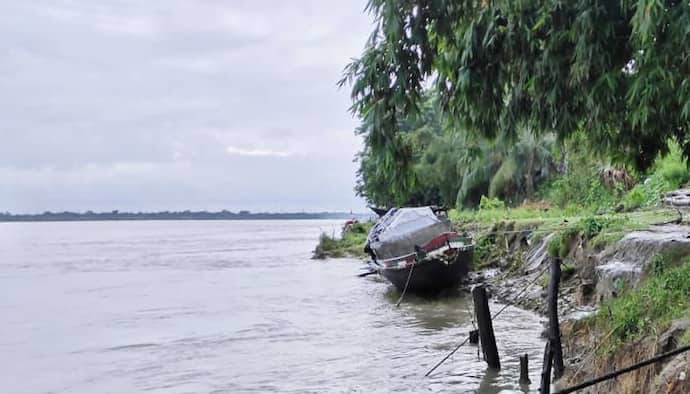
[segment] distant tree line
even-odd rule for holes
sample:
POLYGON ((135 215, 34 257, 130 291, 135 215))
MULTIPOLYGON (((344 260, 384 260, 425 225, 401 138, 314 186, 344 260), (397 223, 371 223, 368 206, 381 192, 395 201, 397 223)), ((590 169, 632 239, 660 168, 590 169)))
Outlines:
POLYGON ((182 211, 140 212, 121 212, 114 210, 110 212, 97 212, 87 211, 83 213, 66 211, 62 212, 52 212, 48 211, 38 214, 12 214, 8 212, 0 213, 0 222, 48 221, 105 221, 128 220, 272 220, 326 219, 341 219, 350 218, 354 215, 343 212, 319 212, 311 213, 301 212, 273 213, 269 212, 253 213, 243 210, 236 213, 224 210, 218 212, 198 211, 192 211, 188 210, 182 211))

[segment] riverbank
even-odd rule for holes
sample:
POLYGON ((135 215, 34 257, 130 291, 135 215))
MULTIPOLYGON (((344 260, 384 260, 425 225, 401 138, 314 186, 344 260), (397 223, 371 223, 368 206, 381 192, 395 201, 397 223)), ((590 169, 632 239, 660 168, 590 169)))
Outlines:
MULTIPOLYGON (((559 309, 566 360, 566 373, 557 385, 565 387, 635 363, 690 342, 690 226, 674 209, 658 208, 606 215, 574 216, 556 219, 549 215, 514 219, 509 216, 493 224, 486 220, 475 219, 492 217, 487 212, 474 214, 475 220, 455 221, 459 227, 473 226, 476 234, 478 271, 474 275, 473 281, 487 283, 495 297, 504 302, 514 302, 521 307, 544 314, 546 310, 546 293, 549 260, 557 257, 563 261, 563 272, 559 295, 559 309), (514 295, 526 288, 526 292, 516 301, 514 295)), ((686 356, 682 355, 599 385, 592 391, 641 392, 689 392, 690 365, 686 356)))
MULTIPOLYGON (((675 209, 657 207, 634 211, 592 215, 534 206, 512 209, 500 207, 473 211, 451 211, 450 216, 456 229, 472 233, 476 241, 475 266, 469 282, 486 284, 496 299, 543 315, 546 310, 546 291, 549 261, 557 257, 563 261, 559 303, 566 367, 566 374, 558 384, 564 387, 634 363, 690 342, 690 225, 675 209), (516 300, 514 295, 526 288, 525 292, 516 300)), ((687 357, 682 356, 622 377, 609 383, 598 386, 594 392, 615 387, 617 392, 631 392, 643 386, 643 392, 687 392, 690 373, 687 357)), ((344 232, 343 240, 354 250, 353 237, 344 232)))
POLYGON ((370 221, 358 222, 360 221, 347 221, 340 230, 340 234, 336 236, 335 231, 330 234, 322 232, 319 238, 319 241, 313 252, 312 259, 322 259, 346 257, 359 258, 363 259, 367 256, 364 251, 364 247, 369 229, 373 226, 374 222, 370 221))

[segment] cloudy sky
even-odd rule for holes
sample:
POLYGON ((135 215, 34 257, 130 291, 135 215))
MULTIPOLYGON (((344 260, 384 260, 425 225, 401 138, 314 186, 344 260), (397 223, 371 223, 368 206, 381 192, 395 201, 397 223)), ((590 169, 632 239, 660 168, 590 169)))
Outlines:
POLYGON ((351 162, 361 142, 352 132, 357 123, 348 112, 348 89, 337 90, 336 83, 346 62, 360 53, 371 28, 371 18, 362 12, 366 0, 262 0, 0 0, 0 211, 37 212, 48 210, 113 210, 241 209, 282 211, 299 210, 362 210, 365 204, 353 194, 355 164, 351 162))

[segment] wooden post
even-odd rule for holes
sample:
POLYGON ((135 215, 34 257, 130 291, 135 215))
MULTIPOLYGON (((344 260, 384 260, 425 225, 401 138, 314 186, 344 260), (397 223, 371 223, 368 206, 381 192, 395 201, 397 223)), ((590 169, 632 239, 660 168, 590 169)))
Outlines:
POLYGON ((469 343, 472 344, 478 344, 479 342, 479 331, 477 330, 471 330, 469 333, 469 343))
POLYGON ((553 362, 554 378, 558 379, 563 375, 564 367, 560 332, 558 316, 558 299, 559 285, 561 274, 561 260, 557 258, 551 258, 550 279, 548 297, 549 338, 553 355, 553 362))
POLYGON ((545 348, 542 369, 540 388, 539 390, 540 394, 550 394, 551 373, 551 369, 553 356, 553 352, 551 346, 551 342, 547 341, 545 348))
POLYGON ((485 360, 490 368, 500 371, 500 362, 497 349, 488 302, 486 290, 482 285, 473 287, 472 291, 475 313, 477 320, 482 350, 485 360))
POLYGON ((531 383, 531 380, 529 379, 528 362, 528 354, 525 354, 519 358, 520 362, 520 375, 519 384, 523 385, 527 385, 531 383))

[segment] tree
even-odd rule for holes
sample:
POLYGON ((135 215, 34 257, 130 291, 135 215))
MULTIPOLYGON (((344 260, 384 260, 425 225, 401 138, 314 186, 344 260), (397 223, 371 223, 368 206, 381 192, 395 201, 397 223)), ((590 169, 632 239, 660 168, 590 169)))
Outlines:
POLYGON ((539 135, 553 133, 562 140, 577 132, 584 132, 592 146, 616 161, 632 164, 638 169, 647 169, 658 155, 667 153, 671 139, 677 142, 686 160, 690 155, 690 4, 680 0, 578 0, 574 1, 500 0, 370 0, 367 9, 375 16, 375 27, 361 57, 347 66, 341 84, 350 83, 352 87, 353 109, 369 126, 364 134, 366 142, 398 185, 408 181, 411 157, 399 138, 399 120, 417 112, 425 86, 433 84, 439 93, 445 117, 473 133, 490 139, 500 135, 514 139, 518 130, 528 129, 539 135))
POLYGON ((471 135, 464 130, 443 121, 438 96, 434 91, 425 91, 418 115, 400 119, 398 137, 410 156, 409 165, 410 177, 416 181, 404 190, 392 182, 393 173, 383 170, 379 158, 368 144, 357 156, 360 166, 357 175, 356 192, 371 204, 381 206, 414 205, 476 206, 483 195, 501 198, 513 202, 532 197, 537 183, 547 178, 555 169, 555 162, 552 156, 552 149, 555 143, 552 133, 536 138, 524 129, 518 132, 515 139, 507 139, 499 136, 492 141, 471 135))
POLYGON ((355 190, 358 195, 366 198, 367 202, 373 205, 388 207, 399 205, 429 205, 442 204, 437 188, 431 185, 427 176, 419 177, 416 168, 427 147, 443 129, 437 96, 433 92, 429 92, 421 104, 419 112, 396 118, 396 132, 392 141, 385 142, 388 150, 375 149, 381 145, 372 146, 372 140, 368 137, 376 134, 372 131, 377 127, 372 123, 375 117, 364 117, 357 133, 365 136, 365 149, 356 156, 355 161, 359 161, 360 167, 357 172, 357 181, 355 190))

